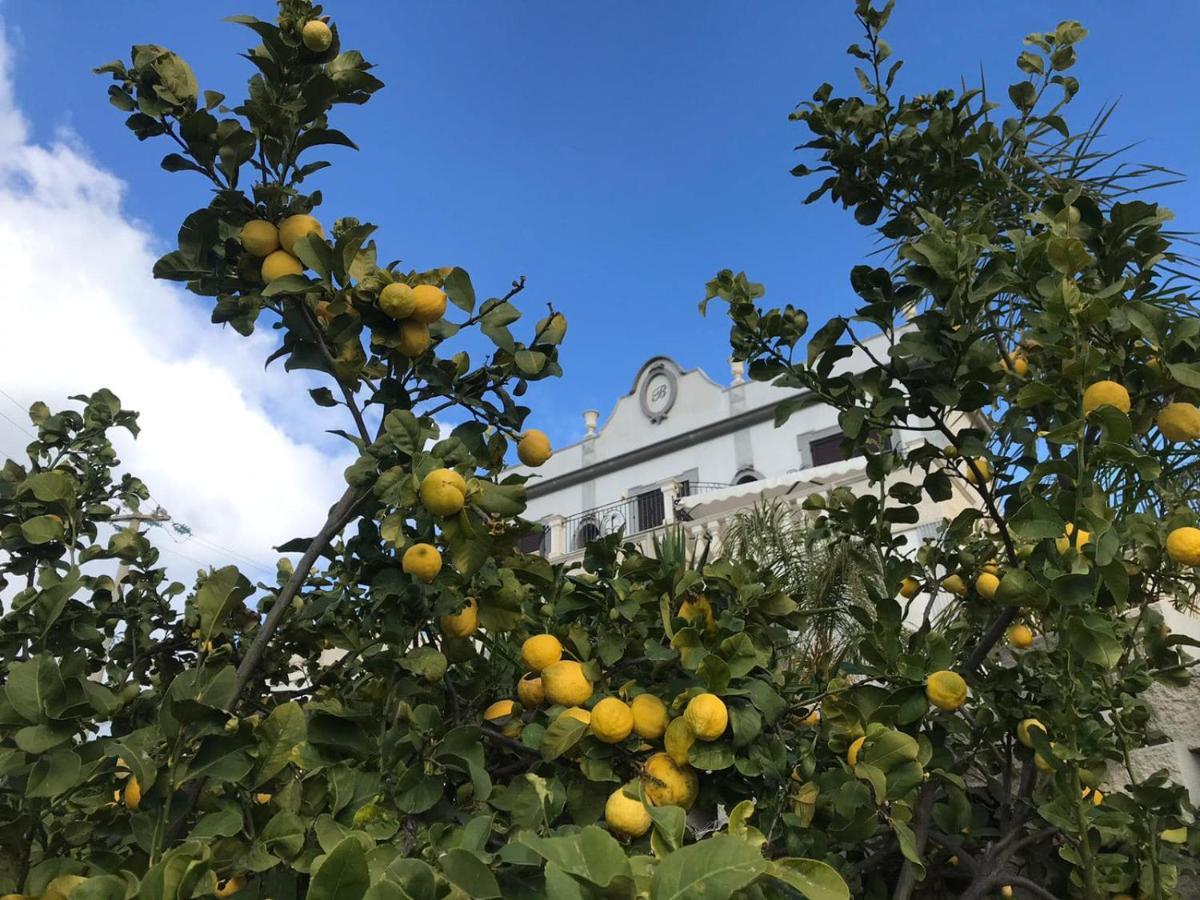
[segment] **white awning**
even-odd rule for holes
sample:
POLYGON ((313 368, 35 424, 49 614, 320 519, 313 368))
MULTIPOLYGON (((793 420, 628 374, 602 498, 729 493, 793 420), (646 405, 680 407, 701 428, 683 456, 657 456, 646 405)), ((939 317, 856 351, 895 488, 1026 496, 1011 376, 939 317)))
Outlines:
POLYGON ((679 509, 686 511, 690 518, 713 515, 751 505, 758 502, 786 496, 801 497, 845 483, 857 481, 863 477, 866 461, 863 456, 794 471, 769 479, 754 481, 679 499, 676 504, 679 509))

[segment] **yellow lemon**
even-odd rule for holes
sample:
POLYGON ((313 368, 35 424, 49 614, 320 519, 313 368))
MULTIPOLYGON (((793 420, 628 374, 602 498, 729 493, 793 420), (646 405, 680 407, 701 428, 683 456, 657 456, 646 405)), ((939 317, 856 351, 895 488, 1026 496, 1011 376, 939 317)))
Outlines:
POLYGON ((951 574, 942 580, 941 585, 944 589, 953 594, 960 597, 964 597, 967 591, 966 585, 960 575, 956 574, 951 574))
POLYGON ((683 765, 688 762, 689 754, 691 748, 695 742, 696 737, 684 717, 680 716, 670 721, 666 729, 664 737, 664 748, 670 759, 678 765, 683 765))
POLYGON ((643 767, 642 774, 644 795, 652 806, 676 805, 688 810, 693 805, 698 794, 698 779, 695 771, 689 765, 678 765, 665 753, 656 753, 648 758, 643 767))
POLYGON ((270 803, 272 798, 272 794, 263 792, 253 794, 253 802, 257 805, 266 805, 270 803))
POLYGON ((681 605, 679 611, 679 617, 701 628, 706 633, 713 633, 716 629, 715 620, 710 602, 703 596, 697 596, 686 600, 681 605))
POLYGON ((243 226, 239 234, 239 240, 242 246, 247 252, 256 257, 264 257, 279 249, 279 237, 278 230, 274 224, 266 220, 256 219, 248 222, 243 226))
POLYGON ((386 285, 379 294, 379 308, 386 315, 394 319, 405 319, 411 316, 415 308, 412 287, 402 282, 397 282, 386 285))
POLYGON ((990 463, 986 458, 978 457, 973 460, 973 465, 970 464, 964 465, 964 476, 969 484, 985 484, 992 481, 994 473, 990 463))
POLYGON ((313 216, 305 214, 291 215, 282 220, 279 226, 279 242, 283 249, 289 253, 294 253, 294 246, 301 239, 311 234, 315 234, 323 238, 324 231, 321 225, 313 216))
POLYGON ((1006 355, 1006 357, 1002 356, 1000 362, 1002 368, 1006 371, 1010 370, 1020 377, 1026 377, 1029 370, 1029 364, 1024 352, 1022 349, 1017 349, 1006 355))
POLYGON ((926 684, 926 695, 930 703, 944 711, 953 711, 963 706, 967 698, 968 688, 964 679, 958 674, 949 670, 942 670, 929 675, 926 684))
POLYGON ((289 275, 298 275, 304 273, 304 266, 298 259, 286 251, 282 250, 277 250, 264 257, 261 268, 261 276, 263 281, 268 284, 277 279, 289 275))
POLYGON ((1166 829, 1160 832, 1160 838, 1169 843, 1182 844, 1187 842, 1187 827, 1177 827, 1179 828, 1166 829))
POLYGON ((311 20, 303 26, 301 35, 304 46, 310 51, 320 53, 328 49, 332 43, 333 36, 330 28, 325 22, 318 20, 311 20))
POLYGON ((545 463, 552 455, 551 446, 547 435, 542 431, 535 429, 530 429, 521 436, 517 446, 517 455, 522 463, 531 467, 538 467, 545 463))
POLYGON ((486 721, 492 722, 519 714, 519 708, 516 702, 510 699, 504 699, 495 702, 488 706, 484 712, 483 717, 486 721))
POLYGON ((405 551, 402 558, 402 570, 406 573, 411 574, 429 584, 436 578, 442 567, 442 558, 440 552, 433 545, 426 543, 416 543, 405 551))
POLYGON ((856 766, 859 753, 866 740, 865 735, 857 738, 852 742, 847 751, 846 760, 848 765, 852 769, 856 766))
POLYGON ((591 713, 582 707, 574 706, 563 711, 561 715, 574 719, 586 725, 590 725, 591 717, 591 713))
POLYGON ((442 632, 448 636, 456 638, 466 638, 475 632, 478 626, 478 607, 475 597, 470 597, 467 602, 458 612, 440 617, 439 621, 442 632))
POLYGON ((423 284, 412 287, 412 295, 414 303, 414 308, 411 317, 418 322, 428 324, 436 321, 444 315, 447 307, 447 299, 445 293, 434 285, 423 284))
POLYGON ((1029 648, 1034 643, 1034 634, 1030 628, 1023 624, 1016 624, 1011 627, 1008 632, 1008 641, 1010 645, 1016 649, 1021 650, 1029 648))
POLYGON ((988 574, 999 576, 1000 572, 1000 566, 993 560, 984 564, 981 568, 981 572, 988 574))
POLYGON ((541 634, 529 638, 522 644, 521 655, 523 664, 532 671, 539 672, 562 659, 563 649, 561 642, 554 636, 550 634, 541 634))
POLYGON ((1126 414, 1131 410, 1131 401, 1129 393, 1123 385, 1111 380, 1103 380, 1091 384, 1085 391, 1082 399, 1084 416, 1104 405, 1111 406, 1126 414))
POLYGON ((402 355, 410 358, 416 358, 424 354, 431 347, 432 341, 427 325, 411 319, 406 319, 400 323, 397 342, 397 348, 402 355))
POLYGON ((1074 548, 1081 553, 1083 546, 1091 542, 1091 536, 1089 532, 1068 522, 1066 531, 1063 536, 1056 539, 1055 544, 1060 555, 1066 555, 1072 546, 1072 537, 1074 548))
POLYGON ((820 709, 814 708, 805 716, 798 719, 798 724, 803 727, 818 727, 821 721, 820 709))
POLYGON ((520 679, 517 685, 517 691, 518 697, 523 705, 528 708, 533 708, 541 705, 545 699, 545 694, 541 678, 528 674, 520 679))
MULTIPOLYGON (((1041 754, 1037 753, 1033 759, 1038 770, 1046 774, 1052 773, 1055 769, 1053 763, 1041 754)), ((1057 743, 1051 742, 1049 746, 1052 752, 1057 748, 1057 743)))
POLYGON ((1000 580, 997 575, 988 572, 984 572, 976 579, 976 591, 983 597, 988 600, 994 599, 1000 583, 1000 580))
POLYGON ((598 702, 592 709, 590 726, 593 736, 606 743, 619 743, 629 736, 633 729, 634 722, 633 713, 625 702, 615 697, 606 697, 598 702))
POLYGON ((656 740, 662 737, 666 731, 669 717, 666 705, 662 700, 653 694, 643 693, 634 697, 630 704, 631 711, 633 718, 633 731, 640 737, 647 740, 656 740))
POLYGON ((725 731, 728 725, 728 711, 724 702, 713 693, 702 693, 692 698, 687 705, 683 717, 694 734, 700 741, 713 741, 720 737, 725 731))
POLYGON ((229 897, 241 891, 246 886, 248 878, 244 875, 238 875, 230 878, 218 881, 215 896, 220 898, 229 897))
POLYGON ((1200 437, 1200 411, 1195 404, 1183 402, 1174 402, 1163 408, 1157 415, 1157 426, 1167 440, 1174 442, 1182 442, 1195 440, 1200 437))
POLYGON ((611 794, 606 803, 604 816, 610 830, 618 834, 633 838, 639 837, 647 832, 653 822, 642 801, 625 795, 625 788, 619 788, 611 794))
POLYGON ((131 774, 128 778, 125 785, 123 793, 123 801, 125 806, 129 809, 135 811, 139 809, 142 797, 142 792, 137 777, 131 774))
POLYGON ((438 468, 426 475, 422 481, 419 492, 422 504, 430 513, 440 516, 451 516, 457 514, 464 507, 467 488, 465 480, 459 473, 449 468, 438 468))
POLYGON ((1014 894, 1012 886, 1006 884, 1001 887, 1000 892, 1000 896, 1003 898, 1012 898, 1014 894))
POLYGON ((904 598, 911 599, 919 593, 921 588, 920 582, 915 578, 911 576, 906 576, 902 581, 900 585, 899 592, 904 598))
POLYGON ((1099 789, 1085 788, 1081 791, 1081 799, 1088 799, 1090 795, 1092 805, 1098 806, 1103 803, 1104 795, 1099 789))
POLYGON ((1036 729, 1041 730, 1044 735, 1048 733, 1046 728, 1040 721, 1035 718, 1028 718, 1021 720, 1016 729, 1016 732, 1019 742, 1027 748, 1033 748, 1033 743, 1029 733, 1031 729, 1036 729))
POLYGON ((578 706, 586 702, 592 696, 593 686, 584 673, 580 663, 569 660, 560 660, 544 668, 541 673, 546 697, 551 703, 564 706, 578 706))
POLYGON ((1184 565, 1193 566, 1200 565, 1200 529, 1194 527, 1186 526, 1173 529, 1168 535, 1166 543, 1166 549, 1169 556, 1174 562, 1184 565))

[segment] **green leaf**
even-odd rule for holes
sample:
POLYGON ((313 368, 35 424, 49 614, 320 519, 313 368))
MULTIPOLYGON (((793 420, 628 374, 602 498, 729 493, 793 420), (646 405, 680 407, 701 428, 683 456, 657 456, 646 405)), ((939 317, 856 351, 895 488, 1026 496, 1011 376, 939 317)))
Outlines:
POLYGON ((1009 520, 1009 528, 1013 535, 1023 540, 1032 541, 1048 538, 1057 538, 1065 533, 1066 525, 1065 521, 1052 506, 1040 497, 1036 497, 1023 504, 1009 520))
POLYGON ((316 283, 304 275, 292 274, 273 279, 263 289, 260 294, 265 298, 289 294, 301 294, 313 289, 316 283))
POLYGON ((502 897, 499 884, 487 865, 475 854, 468 850, 455 847, 440 858, 439 863, 448 880, 463 891, 469 897, 483 900, 502 897))
POLYGON ((211 574, 204 582, 197 593, 196 604, 200 617, 201 643, 210 640, 220 627, 226 617, 254 591, 253 585, 240 573, 236 567, 231 565, 222 568, 211 574))
POLYGON ((821 861, 803 858, 782 858, 772 863, 771 875, 798 891, 809 900, 850 900, 850 892, 848 886, 840 874, 831 866, 821 861))
POLYGON ((437 682, 442 679, 448 669, 448 662, 445 656, 435 648, 428 646, 422 646, 412 650, 399 660, 400 665, 406 670, 418 675, 430 682, 437 682))
POLYGON ((455 267, 443 282, 443 287, 449 300, 469 314, 473 311, 476 300, 475 292, 468 273, 459 267, 455 267))
POLYGON ((520 839, 524 844, 548 862, 556 865, 568 874, 589 885, 604 889, 606 896, 633 898, 634 885, 629 861, 617 840, 606 831, 591 824, 572 836, 541 838, 526 834, 520 839))
POLYGON ((9 665, 4 691, 9 703, 20 716, 30 723, 38 723, 49 718, 53 718, 66 702, 66 687, 56 661, 48 654, 41 654, 29 660, 9 665))
POLYGON ((52 470, 33 474, 23 482, 18 492, 20 495, 31 491, 38 500, 48 503, 52 502, 71 503, 75 498, 75 486, 73 481, 66 473, 56 470, 52 470))
POLYGON ((398 781, 396 785, 395 804, 401 811, 412 814, 419 814, 432 808, 442 796, 445 784, 442 779, 425 774, 422 766, 418 763, 408 768, 398 781))
POLYGON ((661 861, 655 872, 651 886, 651 900, 727 900, 737 892, 749 886, 770 869, 770 865, 755 847, 740 839, 724 834, 717 834, 710 838, 676 850, 661 861))
POLYGON ((545 730, 540 748, 543 758, 548 761, 558 758, 577 744, 588 731, 588 726, 571 716, 560 714, 545 730))
POLYGON ((327 855, 313 875, 307 895, 307 900, 361 900, 370 883, 370 877, 363 845, 357 838, 351 836, 343 839, 333 851, 327 855))
POLYGON ((1073 617, 1067 621, 1067 632, 1072 644, 1088 661, 1108 669, 1115 667, 1122 657, 1122 646, 1116 636, 1111 622, 1097 614, 1090 613, 1082 616, 1073 617))
POLYGON ((292 701, 275 708, 255 731, 257 761, 252 787, 259 787, 284 769, 294 748, 306 740, 307 734, 306 721, 303 709, 298 703, 292 701))
POLYGON ((34 764, 29 776, 25 793, 29 798, 51 798, 61 795, 75 786, 79 778, 81 769, 81 761, 79 756, 71 750, 62 750, 40 756, 34 764))
POLYGON ((51 515, 39 515, 20 523, 20 529, 23 539, 34 546, 62 540, 66 534, 62 521, 59 517, 51 515))
POLYGON ((725 741, 708 742, 696 741, 689 750, 688 761, 694 768, 706 771, 713 771, 725 769, 733 765, 734 761, 734 755, 732 747, 725 741))
POLYGON ((886 730, 871 737, 865 745, 859 761, 873 765, 886 774, 896 767, 908 762, 916 761, 920 753, 917 741, 909 735, 899 731, 886 730))
MULTIPOLYGON (((997 601, 1004 606, 1023 607, 1038 609, 1043 608, 1048 600, 1047 589, 1028 572, 1022 569, 1009 569, 1002 576, 996 594, 997 601)), ((1061 529, 1057 534, 1062 534, 1061 529)))

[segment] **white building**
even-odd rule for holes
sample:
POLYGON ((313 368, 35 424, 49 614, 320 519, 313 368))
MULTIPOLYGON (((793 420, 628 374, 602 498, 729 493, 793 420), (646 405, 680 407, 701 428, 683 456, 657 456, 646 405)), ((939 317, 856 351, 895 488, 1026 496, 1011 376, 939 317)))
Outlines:
MULTIPOLYGON (((669 357, 654 357, 638 370, 629 393, 619 398, 602 426, 597 411, 584 412, 587 433, 581 442, 556 449, 551 459, 537 470, 515 469, 535 476, 529 481, 527 518, 545 525, 539 549, 534 538, 527 550, 538 549, 555 562, 579 556, 589 540, 621 529, 649 549, 653 533, 665 525, 684 522, 694 537, 719 542, 725 526, 735 512, 762 499, 782 497, 799 502, 809 494, 844 484, 865 483, 862 458, 844 460, 836 410, 812 400, 776 429, 775 412, 780 402, 803 396, 798 392, 744 379, 742 363, 732 364, 731 383, 723 387, 700 369, 686 370, 669 357)), ((943 519, 954 515, 973 500, 957 485, 954 497, 943 503, 924 501, 911 538, 932 537, 943 519)), ((924 442, 929 432, 901 432, 892 438, 898 446, 924 442)), ((852 370, 866 370, 871 362, 861 350, 841 363, 852 370)), ((887 355, 883 336, 866 341, 873 353, 887 355)))

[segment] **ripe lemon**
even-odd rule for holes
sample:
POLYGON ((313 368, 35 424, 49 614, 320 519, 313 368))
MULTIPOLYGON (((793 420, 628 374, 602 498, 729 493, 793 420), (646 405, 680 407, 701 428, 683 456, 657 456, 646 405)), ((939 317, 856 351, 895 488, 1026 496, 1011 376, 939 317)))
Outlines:
POLYGON ((401 354, 412 359, 422 355, 431 347, 432 341, 427 325, 407 318, 400 323, 397 341, 397 348, 401 354))
POLYGON ((984 572, 976 579, 976 591, 983 597, 988 600, 994 599, 1000 583, 1000 579, 994 574, 988 572, 984 572))
POLYGON ((1081 553, 1083 546, 1091 542, 1091 536, 1089 532, 1068 522, 1066 531, 1063 536, 1056 539, 1055 544, 1060 555, 1066 555, 1072 545, 1072 537, 1074 548, 1081 553))
POLYGON ((625 794, 625 787, 613 791, 605 805, 605 819, 610 829, 615 833, 633 838, 639 837, 648 831, 652 823, 651 817, 642 802, 625 794))
POLYGON ((994 474, 993 469, 989 461, 986 458, 978 457, 973 460, 973 465, 968 464, 963 466, 965 480, 972 485, 988 483, 992 481, 994 474))
POLYGON ((318 20, 311 20, 302 27, 302 42, 308 50, 318 53, 323 52, 329 48, 333 40, 332 30, 325 22, 318 20))
POLYGON ((264 257, 261 268, 261 276, 264 283, 269 283, 279 278, 289 275, 298 275, 304 273, 304 266, 296 257, 283 250, 277 250, 264 257))
POLYGON ((649 757, 644 764, 642 774, 644 795, 652 806, 677 805, 689 810, 693 804, 698 794, 698 779, 695 770, 687 765, 678 765, 665 753, 656 753, 649 757))
POLYGON ((1186 526, 1174 529, 1168 534, 1166 545, 1168 555, 1174 562, 1184 565, 1193 566, 1200 565, 1200 529, 1186 526))
POLYGON ((994 560, 986 563, 981 567, 981 572, 994 575, 999 576, 1000 572, 999 565, 994 560))
POLYGON ((274 224, 266 220, 256 219, 248 222, 243 226, 239 234, 239 240, 243 248, 252 255, 258 257, 264 257, 279 249, 279 235, 278 230, 274 224))
POLYGON ((238 875, 230 878, 218 881, 217 888, 214 895, 219 898, 229 897, 241 891, 247 885, 247 877, 244 875, 238 875))
POLYGON ((857 738, 852 742, 847 751, 846 762, 852 770, 856 766, 859 753, 866 740, 865 735, 857 738))
POLYGON ((1183 402, 1174 402, 1163 408, 1157 415, 1157 426, 1167 440, 1174 442, 1182 442, 1195 440, 1200 437, 1200 410, 1194 404, 1183 402))
POLYGON ((1103 803, 1104 795, 1099 789, 1095 789, 1084 787, 1081 793, 1081 799, 1088 799, 1090 797, 1093 805, 1098 806, 1103 803))
POLYGON ((298 214, 284 218, 279 225, 279 242, 283 249, 289 253, 294 253, 294 246, 301 239, 310 234, 316 234, 323 238, 324 231, 320 223, 311 215, 303 214, 298 214))
POLYGON ((560 715, 569 717, 581 722, 585 725, 590 725, 591 717, 591 713, 587 710, 578 706, 572 706, 561 713, 560 715))
POLYGON ((490 722, 495 721, 519 714, 519 709, 517 703, 510 699, 503 699, 493 703, 484 711, 483 718, 490 722))
POLYGON ((966 596, 967 588, 961 576, 957 574, 951 574, 941 581, 941 586, 947 591, 960 597, 966 596))
POLYGON ((569 660, 561 660, 551 664, 541 671, 545 696, 551 703, 564 706, 578 706, 589 700, 593 692, 593 685, 587 678, 580 663, 569 660))
POLYGON ((713 741, 720 737, 725 731, 728 725, 728 711, 724 702, 714 694, 702 693, 692 698, 687 705, 683 717, 698 740, 713 741))
POLYGON ((798 724, 803 727, 818 727, 821 721, 821 714, 819 709, 814 708, 805 716, 798 719, 798 724))
POLYGON ((590 726, 593 736, 606 743, 618 743, 628 737, 633 729, 634 722, 633 713, 625 702, 615 697, 606 697, 598 702, 592 709, 590 726))
POLYGON ((1163 840, 1169 843, 1182 844, 1187 842, 1187 826, 1182 826, 1177 828, 1165 829, 1160 832, 1159 837, 1163 840))
POLYGON ((1021 744, 1028 748, 1033 748, 1033 743, 1030 737, 1030 729, 1036 729, 1041 730, 1044 734, 1048 734, 1046 727, 1040 721, 1035 718, 1025 718, 1019 723, 1016 729, 1017 738, 1021 744))
POLYGON ((1084 416, 1104 405, 1112 406, 1123 413, 1129 413, 1131 406, 1130 395, 1124 386, 1114 381, 1108 380, 1103 380, 1091 384, 1085 391, 1082 399, 1084 416))
POLYGON ((379 294, 379 308, 386 315, 394 319, 405 319, 411 316, 415 308, 415 301, 411 287, 403 282, 397 282, 386 285, 379 294))
POLYGON ((428 324, 436 321, 444 315, 447 307, 447 299, 445 293, 434 285, 423 284, 412 287, 412 295, 414 303, 414 308, 411 317, 418 322, 428 324))
POLYGON ((272 794, 263 792, 253 794, 253 802, 257 805, 266 805, 270 803, 272 798, 272 794))
POLYGON ((667 726, 664 737, 664 748, 670 759, 678 765, 683 765, 687 763, 691 747, 695 743, 696 737, 684 717, 680 716, 672 720, 667 726))
POLYGON ((556 312, 551 316, 545 317, 538 322, 535 328, 535 343, 560 344, 564 338, 567 328, 567 319, 562 313, 556 312))
POLYGON ((1029 364, 1023 350, 1017 349, 1006 355, 1007 357, 1002 356, 1000 362, 1001 368, 1007 371, 1011 369, 1016 375, 1023 378, 1027 376, 1029 369, 1029 364))
POLYGON ((915 578, 911 576, 906 576, 902 581, 899 588, 899 593, 906 599, 911 599, 919 593, 921 588, 920 582, 915 578))
MULTIPOLYGON (((1034 758, 1035 765, 1039 771, 1048 774, 1054 772, 1055 768, 1051 761, 1038 752, 1034 758)), ((1051 742, 1049 746, 1052 752, 1057 748, 1057 743, 1051 742)))
POLYGON ((465 480, 458 472, 448 468, 440 468, 432 471, 424 477, 420 486, 420 498, 423 505, 430 513, 440 516, 451 516, 457 514, 464 507, 467 488, 465 480))
POLYGON ((517 455, 522 463, 531 467, 538 467, 545 463, 552 455, 551 446, 547 435, 542 431, 535 429, 530 429, 521 436, 517 446, 517 455))
POLYGON ((1012 898, 1014 894, 1012 886, 1006 884, 1001 887, 1000 892, 1000 896, 1003 898, 1012 898))
POLYGON ((518 697, 523 705, 528 708, 534 708, 540 706, 545 700, 544 686, 540 677, 527 674, 520 679, 517 685, 517 691, 518 697))
POLYGON ((944 711, 953 711, 963 706, 967 698, 968 688, 964 679, 958 674, 949 670, 942 670, 929 675, 926 684, 926 695, 930 703, 944 711))
POLYGON ((471 597, 463 607, 456 613, 445 615, 440 618, 440 625, 442 632, 448 636, 456 638, 466 638, 475 632, 478 626, 478 606, 475 598, 471 597))
POLYGON ((653 694, 643 693, 633 698, 630 707, 633 718, 633 731, 640 737, 647 740, 656 740, 662 737, 666 731, 669 717, 666 705, 662 700, 653 694))
POLYGON ((701 595, 685 600, 681 605, 679 611, 679 617, 701 628, 706 633, 711 633, 717 630, 711 605, 707 598, 701 595))
POLYGON ((142 796, 142 792, 138 780, 135 775, 130 774, 125 785, 122 798, 125 806, 129 809, 135 811, 139 809, 142 796))
POLYGON ((440 552, 433 545, 426 543, 416 543, 405 551, 402 558, 402 571, 412 575, 429 584, 436 578, 442 567, 442 558, 440 552))
POLYGON ((1029 648, 1034 643, 1034 634, 1030 628, 1023 624, 1012 625, 1008 632, 1008 641, 1010 645, 1016 649, 1021 650, 1029 648))
POLYGON ((563 650, 561 642, 554 636, 550 634, 541 634, 528 638, 522 645, 521 655, 523 664, 532 671, 539 672, 562 658, 563 650))

